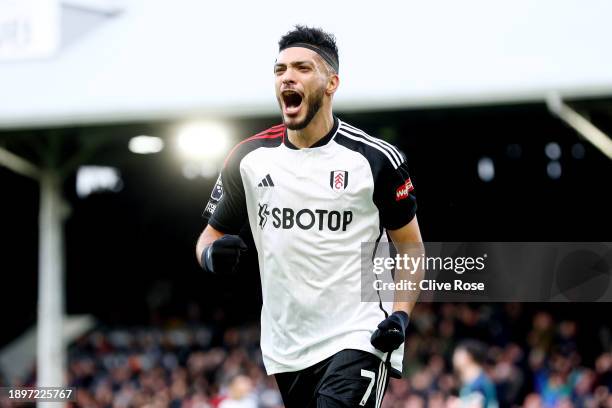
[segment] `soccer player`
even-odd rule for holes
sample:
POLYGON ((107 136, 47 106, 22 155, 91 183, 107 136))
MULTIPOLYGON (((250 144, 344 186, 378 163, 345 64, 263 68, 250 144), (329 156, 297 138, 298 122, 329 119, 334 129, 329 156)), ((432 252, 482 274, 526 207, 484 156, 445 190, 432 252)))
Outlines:
POLYGON ((361 301, 360 268, 362 242, 378 242, 387 233, 394 243, 419 243, 421 239, 415 214, 416 203, 404 153, 395 147, 343 121, 332 113, 332 99, 340 84, 338 50, 333 36, 319 29, 297 26, 279 40, 279 52, 274 65, 275 88, 283 122, 240 142, 229 154, 204 212, 208 223, 197 243, 196 254, 204 271, 220 274, 232 272, 246 246, 237 234, 245 223, 249 223, 258 253, 262 286, 261 345, 265 368, 269 374, 274 374, 286 407, 380 407, 390 374, 400 379, 406 329, 414 302, 397 298, 387 304, 361 301))

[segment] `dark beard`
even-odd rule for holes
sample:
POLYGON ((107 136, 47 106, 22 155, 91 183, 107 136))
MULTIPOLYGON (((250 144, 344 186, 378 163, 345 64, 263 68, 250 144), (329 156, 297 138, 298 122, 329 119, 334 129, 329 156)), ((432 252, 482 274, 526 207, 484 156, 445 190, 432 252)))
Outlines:
POLYGON ((324 90, 325 89, 321 88, 313 95, 312 102, 308 103, 306 116, 303 121, 292 125, 286 125, 288 129, 293 130, 299 130, 303 129, 308 126, 308 125, 322 106, 323 99, 324 95, 324 90))

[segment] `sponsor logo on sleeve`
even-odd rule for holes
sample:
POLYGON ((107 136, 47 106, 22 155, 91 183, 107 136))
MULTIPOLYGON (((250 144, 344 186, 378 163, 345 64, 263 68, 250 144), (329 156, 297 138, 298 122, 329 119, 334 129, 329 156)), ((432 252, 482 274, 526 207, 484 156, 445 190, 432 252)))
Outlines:
POLYGON ((209 201, 206 206, 204 212, 205 215, 212 215, 214 212, 217 206, 218 205, 214 203, 210 201, 209 201))
POLYGON ((213 188, 211 195, 211 199, 216 200, 216 201, 220 200, 223 194, 223 187, 221 178, 221 174, 219 176, 214 187, 213 188))
POLYGON ((396 201, 399 201, 409 197, 409 193, 414 190, 414 187, 409 177, 401 186, 397 188, 396 193, 396 201))
POLYGON ((213 188, 211 193, 210 198, 205 208, 203 213, 203 217, 208 218, 213 215, 218 203, 221 198, 223 194, 223 188, 222 183, 221 176, 220 174, 213 188))

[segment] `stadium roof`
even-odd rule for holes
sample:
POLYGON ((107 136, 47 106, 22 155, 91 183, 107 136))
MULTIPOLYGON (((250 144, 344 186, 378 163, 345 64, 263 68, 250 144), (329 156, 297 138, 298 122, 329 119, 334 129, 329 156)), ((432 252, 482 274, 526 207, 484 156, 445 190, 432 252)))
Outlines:
MULTIPOLYGON (((121 13, 99 21, 70 41, 65 37, 57 54, 47 59, 0 63, 0 128, 30 128, 95 123, 161 120, 194 116, 242 116, 269 115, 278 112, 273 91, 272 66, 279 36, 298 23, 320 26, 336 34, 340 49, 341 86, 335 105, 342 110, 379 109, 539 100, 549 91, 557 91, 566 97, 612 96, 612 53, 607 52, 612 32, 609 17, 612 13, 612 3, 602 1, 585 3, 579 0, 494 2, 488 0, 379 3, 311 1, 307 3, 179 0, 175 1, 125 0, 121 13)), ((65 18, 64 24, 83 24, 83 20, 65 18)))

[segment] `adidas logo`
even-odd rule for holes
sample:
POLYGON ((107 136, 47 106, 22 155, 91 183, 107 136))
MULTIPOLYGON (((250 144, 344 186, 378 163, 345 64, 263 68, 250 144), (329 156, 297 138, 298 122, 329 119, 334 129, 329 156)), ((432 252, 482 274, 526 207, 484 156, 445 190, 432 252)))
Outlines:
POLYGON ((258 187, 274 187, 274 184, 270 176, 270 174, 267 174, 258 185, 258 187))

